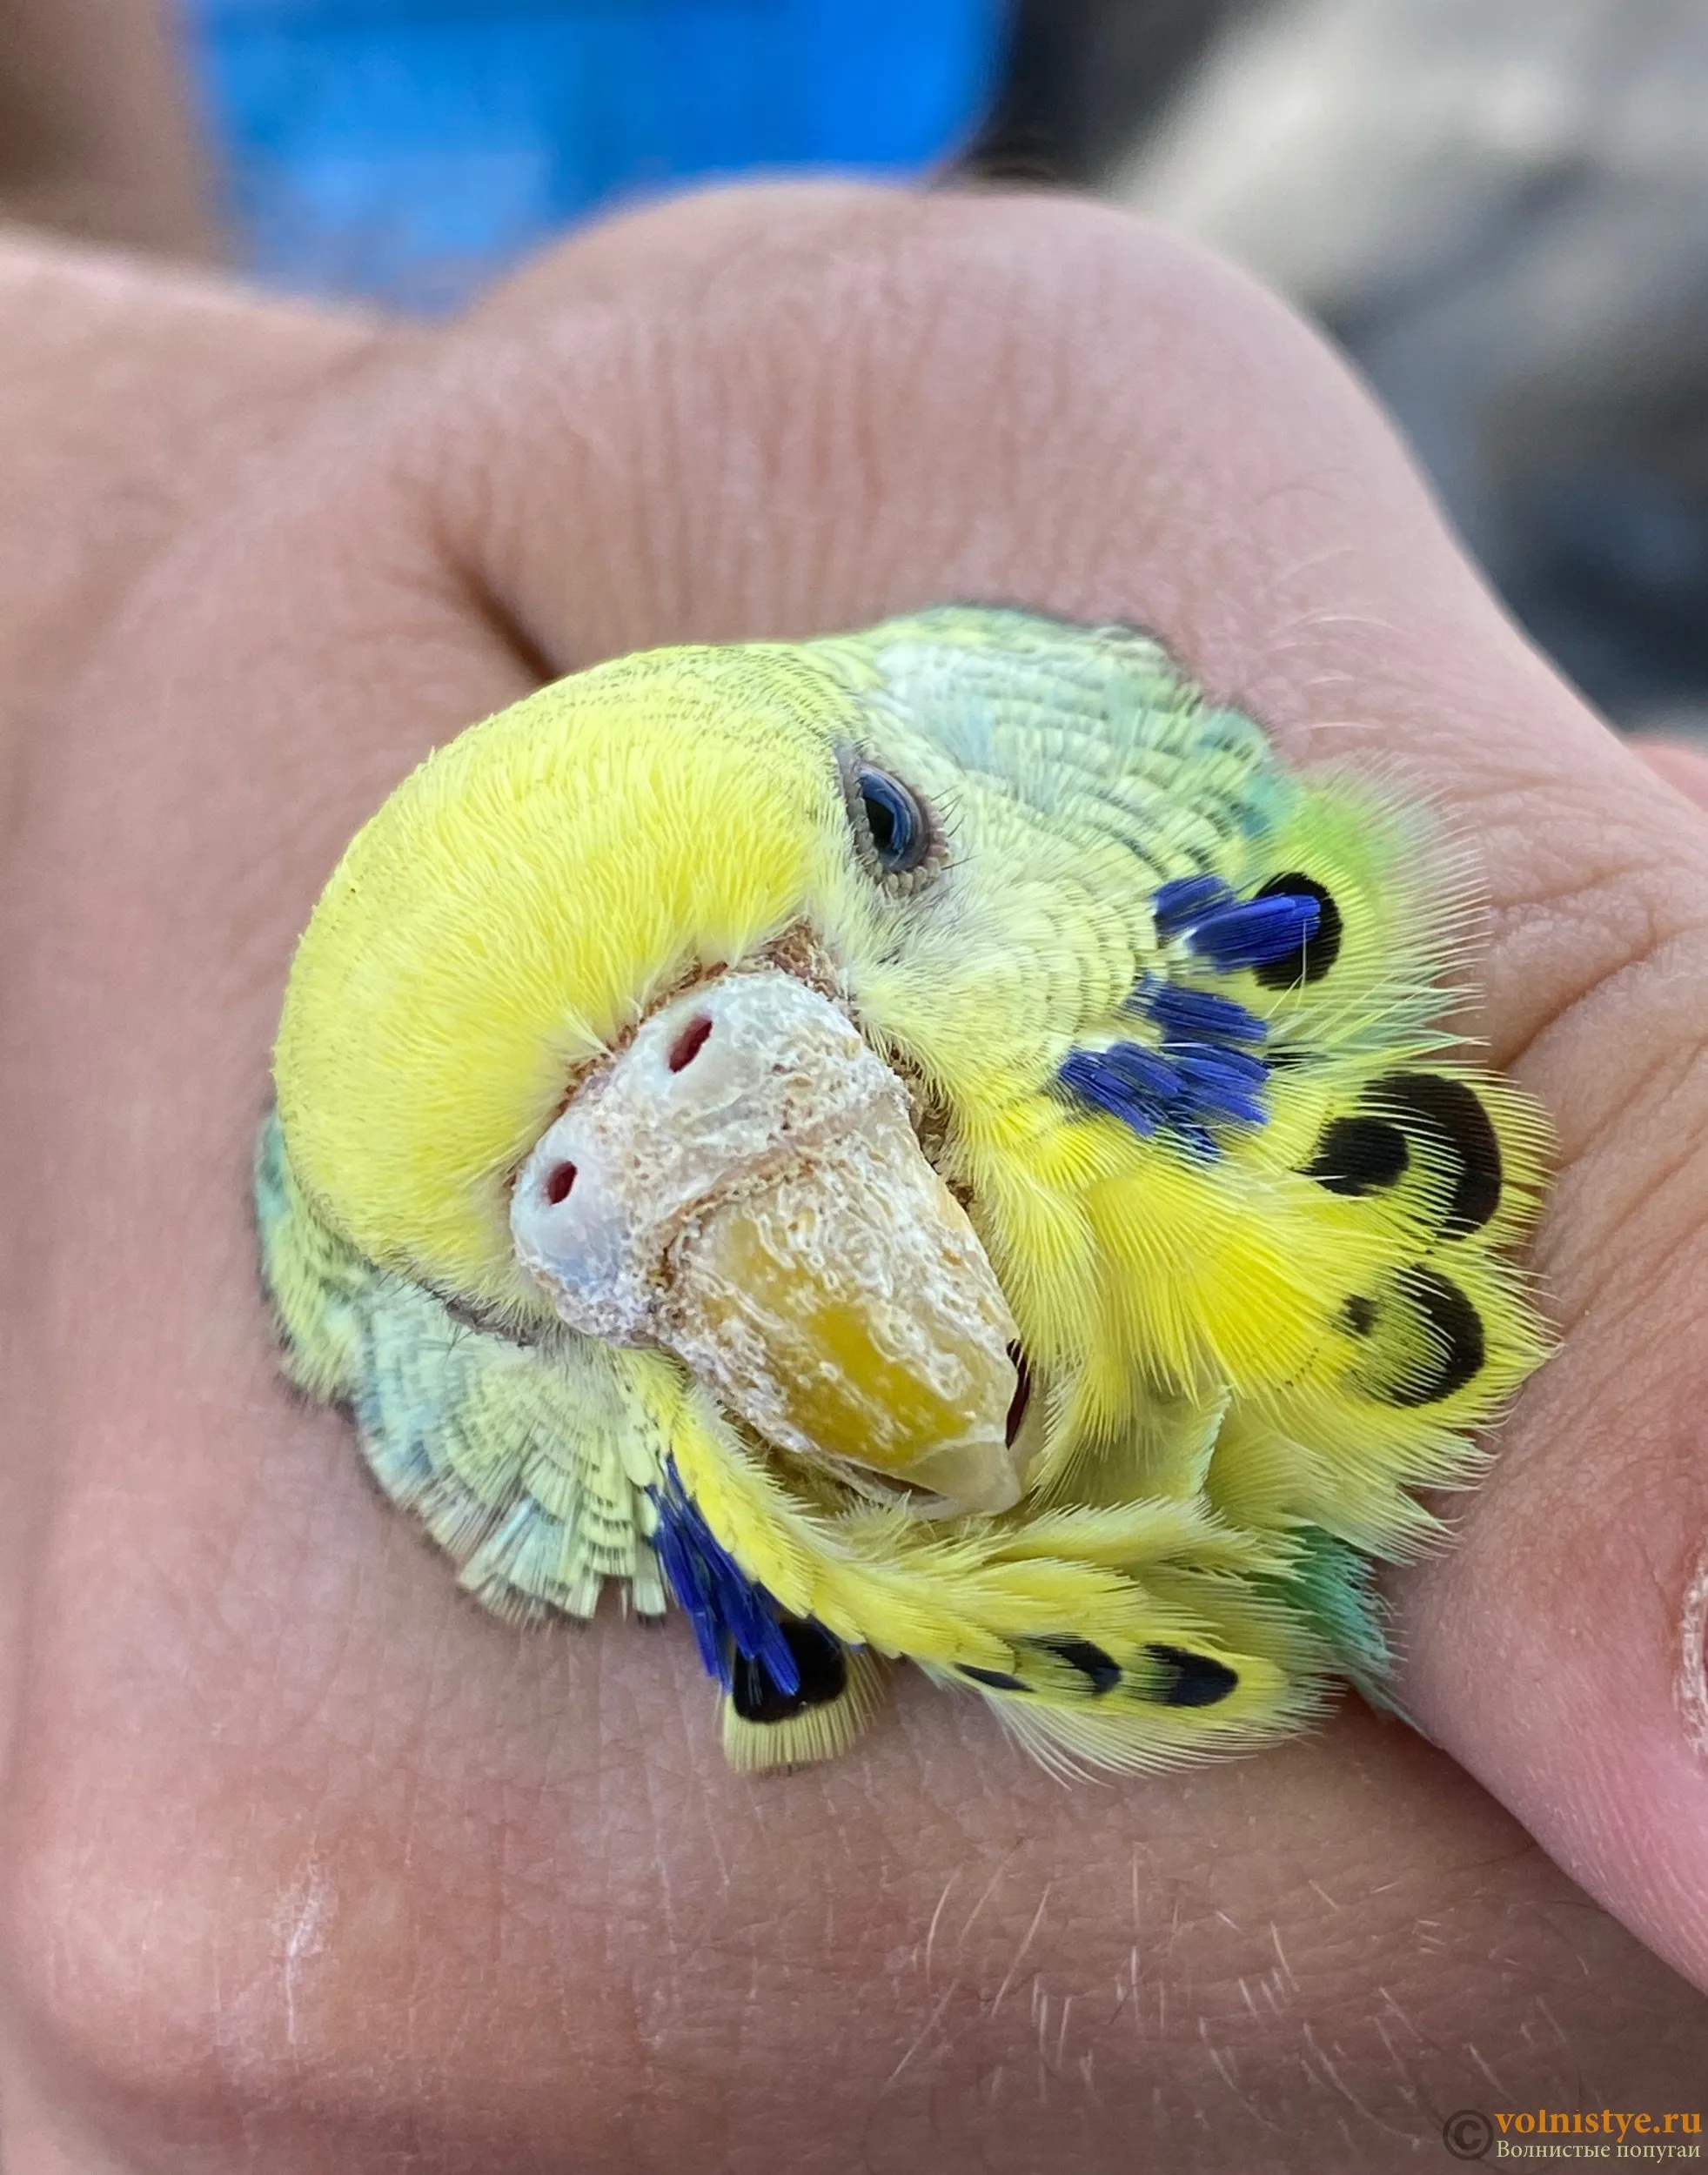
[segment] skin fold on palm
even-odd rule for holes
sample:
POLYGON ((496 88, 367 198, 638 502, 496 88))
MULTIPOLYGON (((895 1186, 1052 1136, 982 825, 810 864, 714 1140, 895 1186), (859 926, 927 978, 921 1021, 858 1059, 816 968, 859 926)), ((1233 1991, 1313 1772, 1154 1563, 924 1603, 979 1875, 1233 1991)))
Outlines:
POLYGON ((1708 1980, 1708 1695, 1700 1675, 1707 1534, 1692 1329, 1705 1271, 1708 833, 1698 808, 1621 748, 1513 633, 1442 529, 1388 431, 1334 359, 1276 304, 1203 255, 1121 216, 1073 204, 753 191, 697 198, 590 233, 439 337, 399 339, 212 489, 107 622, 30 738, 16 820, 6 1010, 9 1478, 25 1571, 5 1810, 6 2107, 20 2166, 208 2169, 996 2168, 1129 2165, 1137 2139, 1170 2167, 1407 2166, 1464 2105, 1693 2106, 1708 2018, 1685 1978, 1708 1980), (363 1482, 345 1427, 282 1390, 255 1282, 244 1176, 291 944, 347 836, 425 750, 551 675, 649 643, 820 632, 941 598, 989 598, 1152 626, 1198 679, 1273 726, 1290 758, 1349 757, 1434 799, 1477 852, 1489 901, 1475 1028, 1556 1114, 1563 1165, 1538 1257, 1564 1348, 1523 1397, 1455 1551, 1397 1582, 1406 1704, 1443 1749, 1351 1705, 1316 1737, 1229 1766, 1068 1789, 1032 1769, 980 1716, 916 1692, 846 1762, 776 1777, 726 1772, 687 1635, 618 1621, 520 1635, 484 1618, 363 1482))

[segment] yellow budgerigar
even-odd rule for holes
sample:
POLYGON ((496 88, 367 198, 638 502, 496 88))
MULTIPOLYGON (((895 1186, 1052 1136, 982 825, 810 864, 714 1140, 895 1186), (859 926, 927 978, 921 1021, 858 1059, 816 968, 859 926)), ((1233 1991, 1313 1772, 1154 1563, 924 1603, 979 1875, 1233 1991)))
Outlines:
POLYGON ((301 940, 286 996, 257 1181, 265 1276, 293 1379, 351 1409, 373 1473, 450 1553, 473 1596, 508 1618, 592 1615, 608 1581, 647 1616, 680 1603, 722 1693, 725 1749, 751 1768, 839 1752, 872 1715, 896 1659, 984 1700, 1046 1760, 1132 1768, 1249 1745, 1308 1719, 1337 1674, 1381 1697, 1389 1661, 1371 1564, 1414 1551, 1433 1529, 1413 1490, 1474 1476, 1472 1439, 1538 1361, 1545 1343, 1512 1252, 1535 1213, 1547 1134, 1537 1111, 1444 1034, 1464 899, 1429 821, 1386 787, 1338 771, 1294 775, 1249 719, 1210 704, 1145 634, 970 606, 928 611, 838 639, 658 650, 571 676, 466 733, 408 777, 349 847, 301 940))

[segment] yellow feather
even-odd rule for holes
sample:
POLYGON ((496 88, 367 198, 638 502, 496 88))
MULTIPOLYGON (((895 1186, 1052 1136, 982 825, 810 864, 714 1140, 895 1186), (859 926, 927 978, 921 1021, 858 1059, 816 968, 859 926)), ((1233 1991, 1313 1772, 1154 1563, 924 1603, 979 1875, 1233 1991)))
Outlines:
POLYGON ((559 684, 467 733, 421 766, 348 847, 301 940, 274 1057, 279 1109, 298 1178, 363 1254, 526 1317, 541 1308, 511 1256, 506 1195, 509 1178, 581 1070, 635 1024, 663 987, 691 967, 730 962, 782 931, 830 874, 843 802, 822 720, 837 699, 833 683, 801 652, 700 651, 629 659, 559 684))

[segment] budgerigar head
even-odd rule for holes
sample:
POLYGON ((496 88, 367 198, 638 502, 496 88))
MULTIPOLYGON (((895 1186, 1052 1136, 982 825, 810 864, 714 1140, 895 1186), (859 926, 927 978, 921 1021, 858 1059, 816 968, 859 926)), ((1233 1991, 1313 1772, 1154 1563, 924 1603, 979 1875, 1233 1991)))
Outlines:
POLYGON ((573 675, 466 733, 408 777, 347 849, 307 927, 291 974, 256 1174, 264 1262, 295 1380, 351 1403, 380 1484, 421 1512, 493 1607, 593 1612, 602 1579, 622 1577, 646 1614, 675 1593, 727 1692, 726 1743, 744 1764, 824 1756, 869 1711, 876 1656, 905 1656, 988 1698, 1037 1745, 1122 1766, 1238 1741, 1300 1718, 1330 1652, 1376 1683, 1384 1650, 1362 1561, 1414 1546, 1427 1521, 1410 1489, 1465 1476, 1469 1442, 1545 1348, 1508 1248, 1527 1230, 1540 1186, 1546 1127, 1520 1093, 1451 1053, 1439 977, 1458 958, 1454 879, 1426 814, 1336 771, 1295 777, 1253 720, 1211 703, 1140 632, 953 606, 824 641, 655 651, 573 675))
POLYGON ((1062 1127, 1057 1069, 1086 1022, 1115 1018, 1131 989, 1149 897, 1118 804, 1060 805, 1073 762, 1071 711, 1054 719, 1032 768, 993 756, 971 652, 945 625, 961 709, 930 702, 933 646, 834 644, 652 652, 566 679, 463 735, 411 776, 352 843, 318 907, 295 960, 276 1057, 280 1118, 295 1174, 328 1220, 365 1255, 514 1332, 562 1318, 589 1335, 673 1349, 766 1440, 903 1484, 921 1502, 995 1510, 1018 1494, 1016 1315, 1071 1235, 1043 1165, 1095 1153, 1095 1133, 1062 1127))

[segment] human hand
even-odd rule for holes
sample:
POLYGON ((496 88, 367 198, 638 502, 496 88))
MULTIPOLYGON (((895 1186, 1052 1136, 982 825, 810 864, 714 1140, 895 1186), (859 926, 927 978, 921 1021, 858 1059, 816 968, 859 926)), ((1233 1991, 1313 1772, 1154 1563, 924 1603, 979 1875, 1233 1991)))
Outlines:
POLYGON ((34 1523, 5 1837, 13 2154, 68 2168, 665 2167, 981 2168, 1402 2165, 1462 2105, 1690 2108, 1700 2073, 1702 2004, 1547 1861, 1536 1842, 1679 1969, 1708 1978, 1703 1476, 1693 1456, 1691 1323, 1708 1247, 1700 1010, 1708 995, 1708 831, 1524 648, 1443 532, 1390 435, 1336 362, 1280 308, 1192 248, 1088 205, 804 191, 709 196, 595 231, 534 269, 472 319, 329 397, 161 560, 115 620, 40 752, 17 848, 13 991, 5 1018, 14 1473, 34 1523), (1522 1400, 1455 1550, 1397 1582, 1408 1703, 1445 1752, 1353 1707, 1316 1737, 1222 1768, 1066 1790, 1026 1764, 981 1715, 927 1695, 834 1767, 754 1781, 725 1770, 688 1641, 617 1622, 520 1636, 482 1617, 361 1482, 345 1427, 281 1391, 254 1278, 246 1167, 289 947, 345 837, 425 748, 554 673, 654 641, 818 632, 942 597, 990 597, 1152 625, 1198 678, 1273 726, 1291 753, 1382 763, 1437 800, 1478 850, 1490 900, 1481 1026, 1559 1121, 1563 1168, 1539 1256, 1566 1342, 1522 1400))

